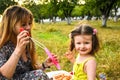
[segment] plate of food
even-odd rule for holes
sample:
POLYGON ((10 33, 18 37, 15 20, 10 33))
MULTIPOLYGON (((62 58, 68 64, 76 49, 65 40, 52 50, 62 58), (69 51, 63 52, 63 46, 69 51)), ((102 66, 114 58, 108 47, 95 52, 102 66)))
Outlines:
POLYGON ((64 70, 61 70, 57 71, 47 72, 48 77, 52 80, 72 80, 72 75, 68 72, 64 70))

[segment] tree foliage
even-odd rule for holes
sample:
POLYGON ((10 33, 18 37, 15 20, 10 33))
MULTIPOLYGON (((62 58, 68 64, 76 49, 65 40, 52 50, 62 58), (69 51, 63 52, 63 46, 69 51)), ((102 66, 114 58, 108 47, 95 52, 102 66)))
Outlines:
POLYGON ((73 18, 74 16, 79 17, 80 16, 84 16, 85 13, 86 15, 85 11, 85 7, 82 5, 79 5, 75 6, 75 7, 72 12, 72 13, 73 18))
POLYGON ((67 19, 68 24, 72 24, 70 22, 70 18, 72 14, 72 12, 76 5, 78 1, 79 0, 63 0, 59 2, 59 11, 60 9, 63 13, 63 17, 64 15, 67 19))
MULTIPOLYGON (((113 17, 113 10, 115 15, 116 15, 117 10, 120 6, 120 1, 118 0, 81 0, 86 2, 84 3, 86 4, 81 4, 82 2, 79 3, 80 0, 43 0, 45 2, 40 2, 41 0, 22 0, 24 1, 22 5, 23 6, 24 6, 31 10, 34 16, 36 21, 40 19, 44 19, 49 18, 51 20, 52 20, 57 17, 59 17, 63 19, 67 19, 68 24, 70 24, 70 17, 77 17, 82 16, 82 17, 86 16, 93 17, 91 16, 101 17, 102 15, 102 26, 108 26, 106 25, 108 17, 112 15, 113 17)), ((0 0, 0 14, 2 14, 4 10, 8 7, 12 5, 17 4, 16 0, 0 0)))
POLYGON ((13 0, 0 0, 0 14, 2 14, 6 8, 12 5, 14 5, 18 3, 13 0))
POLYGON ((76 5, 78 0, 62 0, 64 1, 60 1, 59 4, 59 9, 63 11, 65 17, 70 17, 71 15, 72 10, 73 10, 76 5))
POLYGON ((87 8, 89 5, 90 9, 94 9, 93 10, 95 9, 96 11, 100 11, 102 16, 102 22, 103 20, 102 25, 104 27, 108 26, 106 24, 106 23, 109 16, 110 12, 113 8, 113 7, 117 5, 115 4, 119 2, 119 0, 85 0, 87 8))

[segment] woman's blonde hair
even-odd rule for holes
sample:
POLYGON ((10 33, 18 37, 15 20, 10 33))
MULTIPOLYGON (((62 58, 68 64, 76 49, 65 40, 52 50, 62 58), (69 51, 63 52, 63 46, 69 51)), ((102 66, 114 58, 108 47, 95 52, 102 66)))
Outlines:
MULTIPOLYGON (((9 7, 4 11, 2 19, 0 26, 0 48, 8 41, 14 41, 13 44, 14 42, 16 46, 17 40, 17 34, 16 36, 14 32, 16 23, 20 22, 21 23, 25 21, 26 19, 30 18, 31 23, 33 24, 33 15, 30 10, 27 9, 27 8, 16 5, 14 5, 9 7)), ((31 41, 29 46, 29 50, 32 63, 33 66, 33 68, 36 63, 36 60, 35 47, 33 42, 31 41)))

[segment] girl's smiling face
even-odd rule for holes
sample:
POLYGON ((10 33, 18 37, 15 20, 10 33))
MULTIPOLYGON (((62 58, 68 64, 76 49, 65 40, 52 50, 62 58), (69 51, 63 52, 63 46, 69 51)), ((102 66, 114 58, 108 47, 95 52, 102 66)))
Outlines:
POLYGON ((90 53, 92 49, 92 35, 77 35, 74 37, 74 41, 76 52, 77 50, 80 54, 81 55, 85 55, 90 54, 90 53))

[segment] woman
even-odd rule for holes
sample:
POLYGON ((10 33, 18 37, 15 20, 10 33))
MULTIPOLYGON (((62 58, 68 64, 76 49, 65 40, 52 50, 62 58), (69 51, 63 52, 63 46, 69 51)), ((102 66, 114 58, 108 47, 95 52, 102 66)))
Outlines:
MULTIPOLYGON (((33 16, 31 12, 27 9, 23 7, 15 5, 9 7, 4 11, 3 16, 0 27, 0 74, 1 72, 0 77, 3 80, 7 79, 22 80, 34 80, 38 79, 43 80, 49 80, 48 76, 43 72, 44 69, 49 67, 49 66, 53 65, 51 59, 47 58, 45 62, 42 64, 37 63, 36 59, 35 46, 32 40, 30 40, 31 34, 31 29, 33 25, 33 16), (23 28, 24 30, 20 32, 20 29, 23 28), (35 70, 38 69, 40 70, 35 70)), ((54 54, 53 56, 57 62, 57 58, 54 54)))

